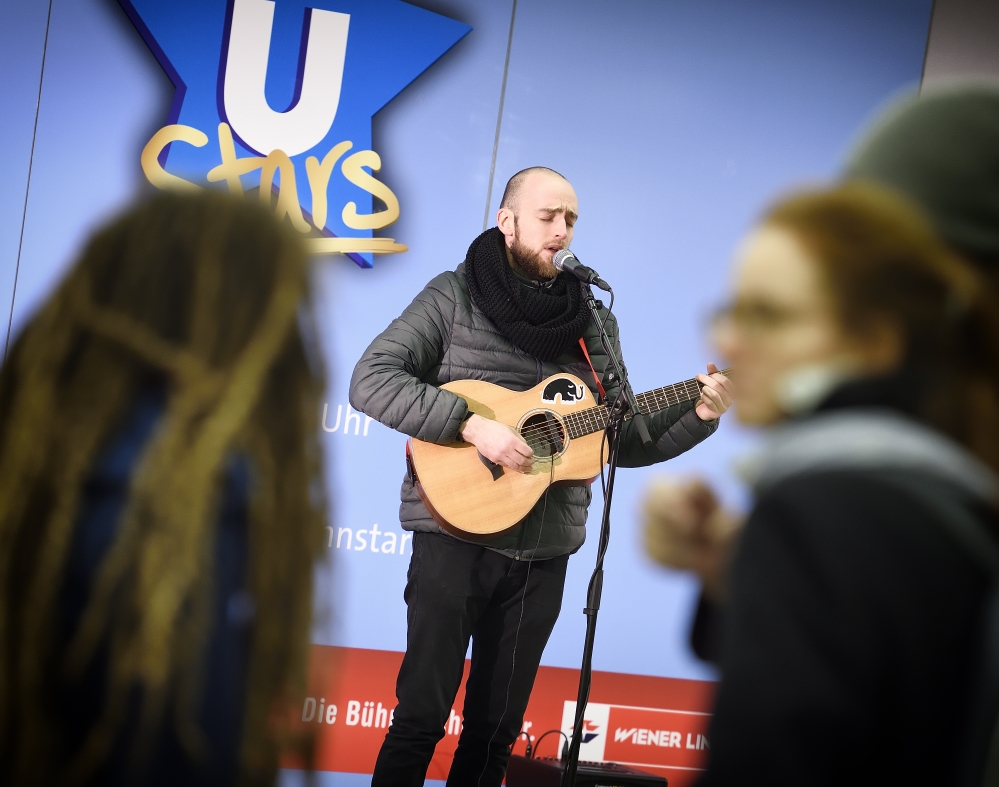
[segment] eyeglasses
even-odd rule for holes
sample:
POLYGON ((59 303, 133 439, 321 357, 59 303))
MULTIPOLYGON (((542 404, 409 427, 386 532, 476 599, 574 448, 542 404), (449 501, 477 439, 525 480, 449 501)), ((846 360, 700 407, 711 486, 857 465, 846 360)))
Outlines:
POLYGON ((807 319, 815 312, 811 310, 797 309, 762 300, 750 300, 742 301, 738 300, 718 308, 711 314, 709 326, 712 332, 735 329, 752 338, 761 338, 777 332, 789 326, 807 319))

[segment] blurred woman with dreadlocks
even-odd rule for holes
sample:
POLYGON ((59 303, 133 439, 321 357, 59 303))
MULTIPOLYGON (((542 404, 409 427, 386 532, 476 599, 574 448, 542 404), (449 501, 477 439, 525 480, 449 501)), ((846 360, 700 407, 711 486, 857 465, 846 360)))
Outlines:
POLYGON ((163 193, 99 231, 69 274, 18 337, 0 373, 0 782, 8 784, 273 784, 282 740, 280 717, 295 693, 303 691, 311 608, 311 572, 324 522, 319 451, 315 441, 322 382, 304 308, 309 286, 301 244, 262 207, 211 193, 184 195, 163 193))

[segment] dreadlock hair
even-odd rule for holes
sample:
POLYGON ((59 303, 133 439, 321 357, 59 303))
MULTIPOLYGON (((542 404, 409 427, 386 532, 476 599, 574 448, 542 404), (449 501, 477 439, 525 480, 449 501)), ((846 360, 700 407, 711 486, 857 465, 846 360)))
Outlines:
POLYGON ((903 365, 917 385, 915 393, 917 415, 964 446, 999 474, 999 322, 994 291, 971 264, 943 244, 922 212, 900 194, 873 183, 856 181, 830 189, 800 193, 780 202, 764 217, 764 224, 789 230, 810 252, 826 285, 841 331, 862 341, 884 325, 896 330, 904 348, 903 365))
POLYGON ((132 722, 133 761, 164 724, 172 724, 184 748, 195 758, 205 753, 195 721, 210 621, 215 528, 224 463, 235 454, 246 458, 251 471, 246 582, 254 602, 240 747, 240 780, 247 784, 272 784, 282 743, 275 719, 303 689, 311 613, 311 577, 324 523, 317 412, 323 388, 303 300, 309 293, 305 260, 299 240, 263 207, 214 193, 161 193, 116 220, 93 237, 71 271, 18 337, 0 373, 0 775, 0 781, 20 784, 85 783, 107 758, 126 721, 132 722), (79 625, 64 650, 57 652, 61 579, 88 472, 139 392, 154 383, 166 388, 166 408, 132 469, 127 498, 79 625), (51 685, 80 678, 100 651, 108 662, 102 717, 78 751, 66 751, 51 685))

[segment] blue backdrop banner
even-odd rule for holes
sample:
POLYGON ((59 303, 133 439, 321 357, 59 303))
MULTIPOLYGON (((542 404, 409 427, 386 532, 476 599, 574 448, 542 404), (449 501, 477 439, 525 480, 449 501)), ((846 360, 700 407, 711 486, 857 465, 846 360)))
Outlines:
MULTIPOLYGON (((321 418, 333 508, 325 559, 317 572, 316 646, 397 654, 405 648, 404 584, 412 544, 397 515, 405 438, 352 409, 346 391, 351 369, 363 350, 433 276, 462 262, 469 242, 493 222, 505 182, 516 170, 539 163, 564 173, 577 190, 580 208, 573 250, 614 285, 624 351, 636 391, 692 377, 713 357, 704 340, 705 320, 724 292, 728 260, 740 237, 769 201, 789 187, 834 177, 857 128, 890 98, 919 84, 933 0, 846 0, 827 4, 791 0, 518 0, 120 0, 5 3, 0 28, 0 99, 5 107, 0 142, 6 155, 6 183, 0 197, 0 315, 15 334, 66 269, 87 234, 146 188, 205 188, 274 195, 278 211, 303 233, 315 255, 318 317, 331 376, 321 418)), ((635 524, 641 487, 658 472, 707 475, 737 507, 742 494, 729 475, 730 463, 753 441, 727 418, 715 436, 668 466, 620 473, 595 662, 597 670, 658 680, 711 681, 715 674, 688 649, 687 636, 698 587, 690 577, 657 569, 643 557, 635 524)), ((563 611, 544 656, 545 669, 578 669, 584 626, 581 610, 596 540, 593 536, 570 563, 563 611)), ((392 703, 390 678, 385 696, 358 697, 358 719, 392 703)), ((331 770, 363 772, 366 766, 330 760, 331 770)), ((606 707, 628 706, 607 688, 606 707)), ((393 666, 392 657, 361 662, 393 666)))

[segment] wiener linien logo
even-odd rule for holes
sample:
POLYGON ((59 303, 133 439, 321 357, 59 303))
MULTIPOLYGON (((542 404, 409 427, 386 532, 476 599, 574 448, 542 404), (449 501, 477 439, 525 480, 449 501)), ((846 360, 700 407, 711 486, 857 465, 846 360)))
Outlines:
POLYGON ((345 253, 363 267, 371 267, 371 254, 405 251, 407 247, 391 238, 372 236, 400 218, 400 203, 390 188, 375 177, 383 159, 371 147, 371 117, 470 30, 470 26, 396 0, 119 0, 177 89, 167 123, 153 135, 141 153, 141 166, 148 180, 158 188, 226 187, 235 194, 254 189, 299 231, 312 236, 306 242, 314 253, 345 253))

